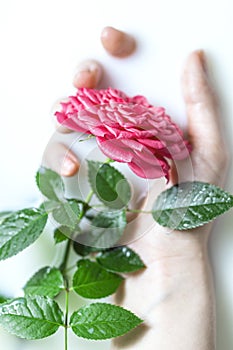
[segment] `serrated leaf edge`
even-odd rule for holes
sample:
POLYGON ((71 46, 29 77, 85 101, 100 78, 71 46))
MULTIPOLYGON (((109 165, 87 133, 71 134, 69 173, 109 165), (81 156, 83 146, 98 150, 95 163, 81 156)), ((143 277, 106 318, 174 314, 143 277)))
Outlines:
MULTIPOLYGON (((128 181, 124 175, 119 170, 112 166, 108 163, 100 162, 91 160, 87 160, 88 164, 90 163, 94 163, 99 164, 99 169, 98 167, 97 172, 98 174, 98 170, 104 165, 106 165, 111 168, 124 178, 124 179, 128 184, 131 191, 131 187, 128 181)), ((90 174, 89 169, 88 167, 88 180, 91 187, 93 191, 100 201, 105 204, 106 201, 102 198, 100 197, 96 188, 96 185, 94 189, 92 186, 92 182, 90 178, 90 174)), ((121 208, 116 209, 116 210, 120 210, 124 208, 127 205, 125 205, 121 208)), ((131 194, 132 196, 132 193, 131 194)))
MULTIPOLYGON (((43 229, 40 234, 40 235, 42 234, 47 223, 48 215, 48 214, 40 209, 34 208, 26 208, 29 209, 35 209, 42 212, 42 215, 35 220, 35 222, 40 219, 41 219, 42 216, 45 216, 47 218, 43 229)), ((22 249, 15 253, 9 256, 8 256, 1 259, 0 257, 0 261, 3 261, 14 256, 15 256, 27 248, 34 243, 36 242, 34 241, 22 249)), ((22 228, 15 236, 11 236, 11 238, 14 237, 14 238, 21 234, 21 232, 26 228, 22 228)), ((12 239, 9 239, 9 240, 5 242, 5 244, 0 247, 0 250, 5 247, 5 245, 12 239)), ((5 220, 6 220, 10 217, 8 217, 0 224, 3 224, 5 220)))
MULTIPOLYGON (((62 317, 64 317, 63 313, 56 301, 48 297, 42 296, 28 296, 24 297, 21 297, 12 299, 7 301, 7 302, 0 304, 0 311, 2 307, 6 306, 12 302, 20 300, 25 300, 23 301, 38 299, 42 299, 47 300, 56 304, 60 313, 61 313, 62 317)), ((60 327, 64 327, 65 325, 45 319, 41 319, 33 317, 25 316, 26 315, 8 314, 4 314, 2 315, 7 315, 14 316, 25 319, 34 320, 43 322, 44 321, 50 324, 60 327)), ((40 338, 36 338, 26 337, 28 338, 22 337, 15 332, 11 330, 10 334, 15 335, 20 338, 22 339, 33 340, 42 339, 46 337, 40 338)), ((58 329, 52 333, 49 335, 52 335, 57 332, 58 329)), ((4 325, 1 326, 4 328, 4 325)), ((1 314, 0 312, 0 316, 1 318, 1 314)))
MULTIPOLYGON (((89 307, 91 305, 100 305, 98 304, 105 305, 112 305, 116 308, 121 309, 128 312, 132 315, 137 319, 138 323, 135 325, 129 330, 121 335, 117 336, 118 337, 122 336, 122 335, 126 334, 134 329, 142 323, 145 321, 136 315, 131 311, 118 305, 106 303, 102 303, 96 302, 98 303, 92 303, 88 305, 82 307, 76 311, 74 311, 70 318, 70 321, 69 325, 76 336, 77 336, 75 332, 73 330, 73 326, 75 326, 76 325, 72 325, 71 320, 74 314, 78 312, 79 312, 79 310, 89 307)), ((111 339, 117 337, 109 337, 98 339, 100 338, 89 338, 78 335, 78 337, 82 338, 83 339, 89 339, 95 341, 111 339)), ((107 321, 106 323, 108 323, 107 321)))
MULTIPOLYGON (((99 264, 98 262, 94 262, 97 266, 98 267, 108 273, 113 275, 111 279, 103 280, 99 281, 95 281, 79 285, 74 285, 73 281, 74 281, 76 274, 80 273, 79 272, 79 270, 77 270, 74 274, 72 282, 72 287, 75 292, 79 295, 85 298, 90 299, 99 299, 104 298, 111 295, 115 293, 115 292, 123 281, 124 281, 124 277, 118 274, 108 270, 104 267, 99 264), (106 293, 101 296, 97 297, 90 297, 84 296, 77 291, 77 289, 81 287, 81 288, 86 287, 90 287, 98 283, 106 282, 110 282, 115 279, 117 277, 119 284, 114 292, 106 293)), ((89 260, 87 259, 80 259, 77 264, 77 265, 79 269, 79 265, 80 261, 85 260, 89 260)))
MULTIPOLYGON (((233 206, 233 196, 229 193, 220 187, 206 182, 196 181, 190 182, 186 181, 188 182, 183 182, 179 184, 172 186, 177 188, 177 190, 176 197, 179 190, 179 186, 183 184, 191 184, 189 185, 196 184, 201 184, 206 185, 211 188, 214 189, 218 190, 229 196, 231 200, 227 203, 228 202, 219 202, 219 204, 226 204, 230 203, 231 206, 223 211, 223 212, 212 217, 211 219, 202 221, 201 223, 193 224, 187 227, 181 226, 180 224, 177 226, 167 226, 163 223, 160 222, 159 219, 157 220, 154 218, 153 213, 154 212, 164 211, 171 212, 175 210, 180 210, 185 209, 190 207, 192 208, 204 206, 203 205, 192 205, 176 208, 170 208, 162 210, 152 210, 152 215, 155 221, 159 223, 161 226, 166 227, 180 231, 185 231, 199 227, 200 227, 215 220, 216 218, 230 210, 233 206)), ((155 204, 163 194, 165 192, 169 191, 173 188, 172 187, 167 190, 163 191, 157 198, 154 204, 155 206, 155 204)), ((216 203, 207 203, 205 204, 204 205, 205 207, 212 206, 216 203)))
POLYGON ((132 251, 135 255, 136 254, 141 264, 139 268, 139 265, 138 268, 133 270, 117 270, 111 269, 111 267, 106 266, 102 264, 100 259, 98 259, 102 257, 100 256, 105 254, 105 251, 101 252, 98 253, 96 257, 96 261, 100 266, 104 268, 108 271, 112 272, 125 273, 131 273, 136 272, 142 269, 147 267, 141 258, 135 251, 128 247, 127 248, 127 249, 132 251))
MULTIPOLYGON (((38 189, 44 197, 45 197, 50 200, 52 200, 46 196, 41 190, 40 187, 39 178, 41 174, 40 173, 41 169, 45 169, 43 170, 48 171, 55 173, 59 178, 60 176, 62 189, 63 191, 63 195, 65 191, 65 186, 61 176, 60 175, 60 174, 53 170, 44 166, 39 166, 41 167, 37 170, 35 178, 37 187, 38 187, 38 189)), ((62 202, 62 198, 59 198, 56 193, 56 192, 53 191, 56 197, 56 199, 58 202, 62 202)), ((54 198, 53 200, 55 201, 54 198)))
MULTIPOLYGON (((32 298, 34 296, 36 296, 36 294, 31 294, 27 292, 25 292, 26 287, 33 288, 37 287, 37 285, 33 285, 27 286, 31 281, 33 279, 34 279, 37 274, 42 270, 47 269, 45 268, 52 270, 56 270, 58 273, 59 271, 63 280, 63 277, 61 271, 56 267, 52 266, 46 266, 41 268, 37 271, 36 271, 26 283, 23 288, 25 295, 25 297, 30 296, 32 298)), ((52 299, 60 292, 65 289, 64 283, 64 279, 63 281, 63 285, 61 286, 57 286, 56 288, 58 289, 59 287, 59 291, 54 297, 50 297, 48 298, 52 299)), ((37 296, 47 297, 47 295, 38 294, 37 296)), ((49 283, 48 285, 50 285, 49 283)))

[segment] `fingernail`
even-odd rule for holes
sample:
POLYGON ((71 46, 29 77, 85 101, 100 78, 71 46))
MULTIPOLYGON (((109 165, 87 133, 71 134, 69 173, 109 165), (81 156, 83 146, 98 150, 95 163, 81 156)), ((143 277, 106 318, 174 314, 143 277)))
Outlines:
POLYGON ((77 68, 77 71, 74 77, 73 81, 73 85, 77 88, 85 87, 86 88, 95 88, 98 84, 100 81, 102 77, 102 69, 100 64, 96 61, 92 60, 82 62, 77 68))
POLYGON ((67 177, 72 176, 76 174, 79 168, 79 164, 78 162, 73 160, 69 157, 66 157, 63 161, 60 173, 61 175, 67 177))
POLYGON ((204 50, 198 50, 197 53, 201 64, 204 72, 207 73, 207 65, 206 56, 204 50))
POLYGON ((101 41, 103 46, 108 53, 113 56, 121 58, 126 57, 133 53, 135 51, 136 47, 136 43, 134 38, 130 35, 114 28, 112 27, 105 27, 102 32, 101 35, 101 41))

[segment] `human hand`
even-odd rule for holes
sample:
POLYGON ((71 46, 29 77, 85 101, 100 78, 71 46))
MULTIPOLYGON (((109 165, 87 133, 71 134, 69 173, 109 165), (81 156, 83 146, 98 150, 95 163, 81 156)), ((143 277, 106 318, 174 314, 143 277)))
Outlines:
MULTIPOLYGON (((127 233, 134 232, 134 240, 130 245, 143 259, 147 267, 144 271, 137 273, 133 276, 128 276, 123 287, 116 294, 116 302, 123 306, 132 310, 145 319, 145 325, 125 336, 115 339, 112 345, 112 349, 138 350, 143 347, 148 350, 158 348, 164 350, 179 350, 188 349, 211 350, 215 349, 215 312, 213 286, 208 260, 207 243, 212 224, 191 230, 181 232, 177 231, 172 231, 148 221, 148 216, 141 214, 127 233)), ((189 159, 174 164, 171 179, 171 183, 196 180, 208 182, 222 186, 227 170, 227 149, 221 131, 221 123, 217 100, 207 76, 207 69, 203 51, 196 51, 190 54, 185 65, 182 81, 182 85, 188 118, 188 133, 193 150, 189 159), (192 171, 187 172, 190 160, 192 165, 192 171)), ((150 208, 159 189, 153 187, 143 210, 150 208)))
MULTIPOLYGON (((210 84, 207 71, 207 65, 205 60, 203 51, 196 51, 190 54, 185 65, 182 80, 182 86, 188 119, 188 135, 193 149, 189 159, 178 161, 172 165, 171 177, 171 181, 168 186, 180 182, 197 180, 215 184, 220 186, 223 185, 227 169, 227 148, 221 130, 222 128, 217 98, 210 84)), ((168 255, 174 254, 176 256, 180 254, 182 256, 191 252, 188 248, 191 245, 197 249, 206 248, 206 244, 213 224, 209 224, 197 229, 189 230, 185 232, 173 231, 161 227, 155 223, 153 219, 149 220, 147 215, 141 214, 139 219, 128 230, 135 233, 131 240, 136 240, 130 246, 144 257, 147 263, 155 259, 164 258, 168 255), (142 236, 142 232, 148 232, 142 236), (179 244, 174 244, 177 240, 179 244)), ((150 192, 146 202, 142 210, 150 210, 159 191, 158 187, 154 186, 150 192)))

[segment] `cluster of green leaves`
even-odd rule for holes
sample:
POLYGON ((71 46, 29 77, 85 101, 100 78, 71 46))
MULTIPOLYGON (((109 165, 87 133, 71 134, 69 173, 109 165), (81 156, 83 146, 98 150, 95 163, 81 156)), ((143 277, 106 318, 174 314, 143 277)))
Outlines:
POLYGON ((137 254, 127 247, 119 247, 98 253, 95 259, 80 259, 77 263, 77 268, 73 275, 72 282, 68 290, 63 274, 59 268, 46 266, 33 275, 23 288, 25 295, 24 297, 8 300, 2 297, 0 300, 0 324, 9 332, 25 339, 39 339, 50 336, 56 332, 60 326, 72 329, 75 334, 80 337, 97 340, 115 337, 123 334, 140 324, 142 320, 129 311, 120 307, 111 304, 96 302, 85 306, 73 312, 68 323, 65 323, 65 316, 55 298, 62 292, 70 293, 72 291, 85 298, 92 299, 96 299, 103 298, 115 292, 123 280, 121 275, 112 271, 128 272, 137 271, 145 266, 137 254), (126 319, 126 323, 121 321, 126 319))
POLYGON ((66 329, 71 328, 76 335, 89 339, 106 339, 122 335, 140 324, 142 320, 131 312, 118 306, 103 302, 95 302, 73 311, 69 320, 67 310, 62 311, 56 299, 61 292, 67 294, 73 292, 84 298, 93 299, 101 299, 113 294, 124 280, 123 274, 136 271, 145 267, 139 256, 127 246, 112 248, 123 234, 126 224, 126 207, 131 195, 129 184, 120 172, 108 164, 97 162, 88 162, 89 180, 92 190, 87 201, 66 198, 64 182, 60 176, 50 169, 40 168, 36 176, 36 180, 38 187, 45 198, 39 209, 33 208, 25 209, 15 212, 7 212, 1 213, 0 244, 0 259, 6 259, 18 253, 36 241, 42 232, 49 216, 59 225, 54 231, 54 239, 56 244, 63 242, 67 244, 63 260, 59 267, 46 266, 33 275, 24 287, 24 297, 14 299, 0 298, 0 324, 9 332, 19 337, 27 339, 38 339, 50 336, 56 332, 61 325, 66 329), (79 257, 72 277, 67 274, 68 255, 72 246, 79 257), (101 200, 104 207, 102 211, 91 213, 90 199, 94 194, 101 200), (80 222, 85 216, 90 223, 88 231, 82 232, 80 222))
MULTIPOLYGON (((123 274, 134 272, 145 267, 139 256, 127 246, 115 247, 124 232, 127 223, 126 214, 131 196, 130 186, 126 178, 108 162, 104 163, 92 161, 88 161, 88 175, 91 191, 86 200, 71 198, 66 198, 64 182, 60 176, 50 169, 40 168, 36 177, 38 187, 45 198, 40 208, 29 208, 13 212, 6 212, 0 213, 0 260, 6 259, 20 252, 36 241, 43 231, 50 216, 57 225, 53 233, 55 244, 66 243, 66 247, 63 258, 59 267, 51 267, 47 266, 39 270, 26 284, 24 288, 24 297, 13 299, 0 297, 0 324, 8 331, 20 337, 27 339, 38 339, 54 334, 61 325, 66 331, 70 327, 77 336, 89 339, 106 339, 123 335, 143 321, 131 312, 118 306, 103 302, 94 302, 74 311, 68 319, 67 302, 65 312, 62 311, 56 299, 60 293, 65 293, 66 297, 72 292, 89 299, 97 299, 104 298, 116 292, 124 279, 123 274), (71 248, 78 254, 74 272, 71 276, 66 272, 70 269, 67 264, 71 248), (97 212, 90 203, 93 195, 101 202, 102 210, 97 212), (82 229, 81 222, 85 218, 89 222, 88 228, 82 229)), ((150 213, 159 224, 173 229, 186 230, 200 226, 212 220, 233 206, 233 196, 217 187, 206 183, 198 182, 187 182, 172 187, 168 190, 161 193, 155 201, 150 213)))

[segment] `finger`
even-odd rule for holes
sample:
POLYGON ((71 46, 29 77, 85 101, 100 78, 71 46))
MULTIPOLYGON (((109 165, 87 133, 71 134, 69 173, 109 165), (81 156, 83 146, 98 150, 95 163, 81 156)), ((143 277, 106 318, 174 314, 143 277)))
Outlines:
POLYGON ((121 58, 126 57, 133 53, 135 51, 136 47, 136 43, 133 37, 128 34, 118 30, 112 27, 105 27, 102 32, 101 35, 101 41, 103 46, 108 53, 113 56, 121 58))
MULTIPOLYGON (((79 64, 76 70, 76 72, 73 81, 73 85, 77 88, 95 88, 100 83, 102 76, 102 68, 100 64, 96 61, 92 60, 87 60, 79 64)), ((57 101, 56 102, 53 107, 51 112, 54 122, 56 130, 61 133, 70 133, 74 131, 62 125, 58 123, 56 118, 54 115, 56 111, 59 111, 62 102, 66 102, 69 100, 64 98, 57 101)))
POLYGON ((78 172, 79 168, 79 162, 76 156, 72 151, 68 149, 68 147, 61 143, 55 142, 54 143, 50 143, 47 147, 45 151, 43 161, 43 165, 50 168, 58 173, 62 176, 68 177, 73 176, 78 172))
POLYGON ((203 51, 194 51, 188 58, 185 67, 182 81, 183 85, 184 98, 186 105, 188 120, 188 129, 190 141, 192 143, 193 149, 191 156, 193 167, 193 172, 194 178, 201 181, 205 181, 220 185, 223 183, 227 167, 227 152, 225 142, 222 136, 220 115, 216 98, 211 87, 207 74, 206 63, 205 57, 203 51))
POLYGON ((188 129, 190 140, 195 150, 201 151, 208 150, 211 152, 211 146, 221 141, 220 127, 220 123, 217 103, 207 75, 207 70, 205 56, 203 51, 196 51, 190 54, 185 65, 182 82, 183 92, 187 111, 188 121, 188 129))
POLYGON ((96 61, 94 60, 87 60, 78 65, 76 74, 75 75, 73 81, 73 85, 77 88, 96 88, 100 82, 102 78, 103 72, 101 65, 96 61))

